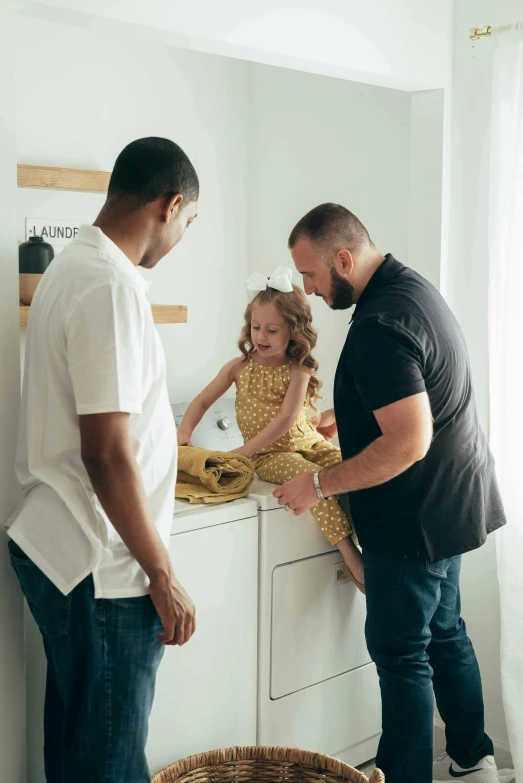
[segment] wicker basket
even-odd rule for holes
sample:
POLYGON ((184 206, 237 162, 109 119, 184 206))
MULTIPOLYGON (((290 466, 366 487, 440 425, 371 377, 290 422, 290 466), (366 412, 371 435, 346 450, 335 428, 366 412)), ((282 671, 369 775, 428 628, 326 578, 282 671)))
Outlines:
MULTIPOLYGON (((291 748, 273 747, 236 747, 192 756, 171 765, 153 777, 152 783, 341 783, 345 781, 352 783, 369 783, 367 777, 353 768, 328 756, 291 748)), ((384 776, 379 770, 375 770, 370 777, 370 783, 384 783, 384 776)))

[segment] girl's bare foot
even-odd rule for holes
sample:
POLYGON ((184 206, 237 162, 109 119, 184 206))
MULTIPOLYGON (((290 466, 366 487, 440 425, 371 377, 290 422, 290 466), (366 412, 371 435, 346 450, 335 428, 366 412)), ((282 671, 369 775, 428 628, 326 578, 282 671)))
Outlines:
POLYGON ((343 557, 344 563, 344 573, 356 586, 362 593, 365 593, 364 580, 364 571, 362 557, 360 551, 349 536, 338 543, 338 548, 343 557))

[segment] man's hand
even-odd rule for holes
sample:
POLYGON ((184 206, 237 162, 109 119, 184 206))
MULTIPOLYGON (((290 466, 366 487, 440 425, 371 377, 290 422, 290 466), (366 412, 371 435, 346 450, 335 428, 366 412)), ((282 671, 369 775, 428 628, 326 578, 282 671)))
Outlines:
POLYGON ((301 475, 292 479, 276 489, 273 494, 278 500, 281 506, 285 506, 297 516, 302 514, 310 510, 320 502, 315 488, 312 475, 301 475))
POLYGON ((338 431, 334 411, 335 410, 331 409, 322 413, 320 422, 317 428, 317 432, 329 441, 336 436, 338 431))
POLYGON ((182 646, 189 641, 196 629, 195 608, 190 598, 172 572, 168 574, 162 574, 151 579, 149 591, 153 603, 162 623, 164 633, 157 639, 160 643, 171 646, 176 645, 182 646))

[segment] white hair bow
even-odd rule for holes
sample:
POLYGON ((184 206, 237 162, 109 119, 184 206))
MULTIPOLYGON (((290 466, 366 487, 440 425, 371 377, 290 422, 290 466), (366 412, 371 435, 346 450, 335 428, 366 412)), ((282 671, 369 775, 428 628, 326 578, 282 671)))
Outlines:
POLYGON ((256 272, 249 276, 246 281, 246 287, 252 300, 259 292, 264 291, 268 288, 272 288, 279 291, 288 293, 293 291, 292 278, 292 270, 287 267, 279 266, 269 278, 260 273, 256 272))

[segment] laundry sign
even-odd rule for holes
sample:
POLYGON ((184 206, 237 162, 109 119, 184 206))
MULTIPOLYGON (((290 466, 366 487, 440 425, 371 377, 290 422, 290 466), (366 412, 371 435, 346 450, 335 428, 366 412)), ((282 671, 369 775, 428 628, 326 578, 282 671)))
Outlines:
POLYGON ((26 218, 26 241, 32 236, 40 236, 56 249, 61 249, 68 244, 71 240, 75 238, 81 225, 89 221, 80 220, 45 219, 39 218, 26 218))

